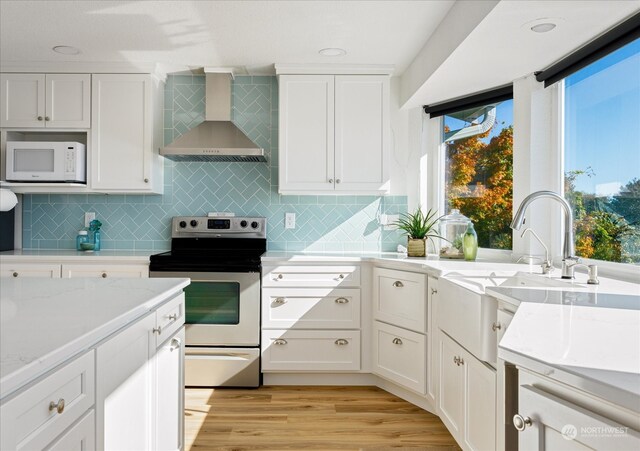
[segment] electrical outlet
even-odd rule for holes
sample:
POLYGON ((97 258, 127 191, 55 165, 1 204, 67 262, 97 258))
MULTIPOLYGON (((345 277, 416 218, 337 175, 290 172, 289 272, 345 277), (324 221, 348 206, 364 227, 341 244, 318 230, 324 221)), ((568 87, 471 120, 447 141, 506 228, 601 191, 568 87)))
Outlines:
POLYGON ((294 213, 285 213, 285 229, 293 229, 295 228, 295 224, 296 214, 294 213))
POLYGON ((86 212, 84 218, 84 225, 85 227, 89 227, 90 226, 90 222, 94 220, 96 217, 96 213, 94 212, 86 212))

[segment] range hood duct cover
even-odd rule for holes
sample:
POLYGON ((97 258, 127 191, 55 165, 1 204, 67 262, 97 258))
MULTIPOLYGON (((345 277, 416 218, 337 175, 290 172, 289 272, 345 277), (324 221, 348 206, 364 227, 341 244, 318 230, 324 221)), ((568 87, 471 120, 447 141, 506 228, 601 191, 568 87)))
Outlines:
POLYGON ((170 144, 160 149, 160 154, 174 161, 224 162, 265 162, 264 150, 251 141, 237 126, 230 121, 231 103, 231 82, 229 73, 215 74, 207 73, 206 78, 206 110, 205 121, 178 138, 170 144))

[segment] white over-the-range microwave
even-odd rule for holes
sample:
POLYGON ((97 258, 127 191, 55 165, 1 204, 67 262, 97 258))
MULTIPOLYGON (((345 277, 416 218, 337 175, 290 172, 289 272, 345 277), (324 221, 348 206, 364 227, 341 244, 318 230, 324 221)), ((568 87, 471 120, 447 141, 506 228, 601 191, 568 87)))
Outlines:
POLYGON ((84 144, 76 142, 44 142, 22 141, 8 141, 6 147, 6 180, 10 182, 45 182, 86 183, 86 149, 84 144))

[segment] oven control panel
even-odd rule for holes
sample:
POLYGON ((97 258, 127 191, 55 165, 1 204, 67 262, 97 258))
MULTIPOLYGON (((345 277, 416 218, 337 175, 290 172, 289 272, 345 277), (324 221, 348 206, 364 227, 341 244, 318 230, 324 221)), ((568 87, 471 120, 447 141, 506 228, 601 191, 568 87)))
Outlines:
POLYGON ((187 217, 174 217, 172 221, 172 238, 179 237, 208 236, 212 237, 223 236, 230 237, 235 235, 249 237, 262 238, 266 238, 266 218, 262 217, 241 217, 219 216, 187 217))

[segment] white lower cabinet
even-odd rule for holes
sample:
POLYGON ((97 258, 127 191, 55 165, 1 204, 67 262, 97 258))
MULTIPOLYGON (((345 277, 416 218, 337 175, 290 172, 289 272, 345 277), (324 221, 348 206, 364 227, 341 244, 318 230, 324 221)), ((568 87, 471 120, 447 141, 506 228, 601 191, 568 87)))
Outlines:
POLYGON ((56 278, 61 278, 61 266, 58 264, 32 263, 8 263, 2 262, 0 265, 0 278, 5 278, 33 277, 56 278))
POLYGON ((373 329, 374 371, 379 375, 422 394, 426 394, 426 336, 404 329, 376 321, 374 321, 373 329))
POLYGON ((534 450, 540 451, 547 450, 588 450, 597 449, 636 450, 640 449, 640 433, 635 430, 532 385, 525 384, 519 387, 519 414, 513 419, 514 425, 519 427, 520 431, 518 444, 521 451, 534 450))
POLYGON ((155 326, 155 315, 150 314, 99 346, 96 351, 97 385, 96 401, 97 419, 96 449, 101 450, 122 450, 127 449, 146 450, 151 449, 152 419, 148 410, 152 403, 153 369, 149 361, 149 354, 155 347, 152 331, 155 326))
POLYGON ((456 440, 466 449, 473 450, 486 450, 495 449, 496 439, 495 417, 496 413, 496 374, 494 369, 477 359, 443 332, 439 330, 438 334, 439 374, 439 387, 437 407, 438 414, 456 440))
POLYGON ((184 341, 185 335, 184 326, 157 348, 154 358, 154 373, 155 377, 154 390, 155 407, 152 412, 155 416, 152 449, 159 451, 179 451, 183 448, 184 426, 184 418, 181 414, 184 410, 184 341))
POLYGON ((148 265, 144 264, 137 264, 133 265, 121 264, 62 264, 61 274, 63 278, 89 277, 114 278, 147 278, 149 273, 148 265))
POLYGON ((262 330, 262 369, 266 371, 356 371, 360 369, 360 331, 302 330, 262 330))
MULTIPOLYGON (((39 382, 3 403, 0 409, 0 416, 2 423, 0 438, 0 450, 40 450, 54 443, 58 436, 73 425, 93 406, 95 398, 95 380, 94 351, 91 350, 51 373, 39 382)), ((83 425, 81 435, 85 436, 84 440, 88 445, 86 449, 93 449, 93 442, 89 443, 91 432, 83 425)), ((76 435, 63 443, 77 443, 80 439, 76 435)), ((58 449, 70 449, 58 446, 58 449)), ((90 428, 94 428, 93 421, 90 428)))
POLYGON ((159 308, 101 344, 96 351, 96 450, 178 450, 182 448, 183 427, 184 349, 184 315, 171 322, 174 326, 172 335, 170 327, 162 327, 167 311, 177 304, 184 313, 184 295, 181 294, 159 308))
POLYGON ((357 265, 306 265, 285 264, 263 268, 262 285, 262 320, 261 363, 263 372, 357 372, 361 370, 361 268, 357 265))
POLYGON ((47 448, 47 451, 68 451, 72 450, 87 451, 91 451, 95 450, 95 412, 93 409, 88 412, 70 428, 66 431, 47 448))

